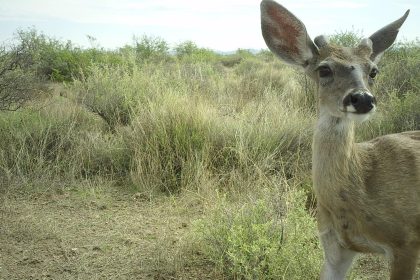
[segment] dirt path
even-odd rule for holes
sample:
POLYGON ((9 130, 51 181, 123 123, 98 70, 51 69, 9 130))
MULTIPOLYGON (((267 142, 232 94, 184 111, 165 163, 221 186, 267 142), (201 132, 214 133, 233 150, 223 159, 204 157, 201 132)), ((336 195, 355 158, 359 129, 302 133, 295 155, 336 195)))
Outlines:
POLYGON ((173 199, 163 197, 150 201, 138 195, 124 194, 115 189, 105 190, 68 190, 53 194, 29 194, 8 193, 4 198, 0 210, 0 279, 152 279, 202 279, 208 274, 208 267, 190 268, 182 261, 182 257, 179 253, 179 245, 188 232, 193 219, 200 215, 200 206, 179 205, 173 199))

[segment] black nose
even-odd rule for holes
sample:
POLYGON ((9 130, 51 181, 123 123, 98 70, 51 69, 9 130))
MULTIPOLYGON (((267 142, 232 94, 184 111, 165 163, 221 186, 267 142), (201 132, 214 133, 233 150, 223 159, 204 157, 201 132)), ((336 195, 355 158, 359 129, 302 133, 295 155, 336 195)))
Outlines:
POLYGON ((356 111, 355 113, 362 114, 367 113, 373 109, 376 102, 376 99, 370 94, 366 92, 354 92, 356 93, 351 93, 347 96, 345 98, 343 102, 345 107, 348 106, 352 105, 356 111))

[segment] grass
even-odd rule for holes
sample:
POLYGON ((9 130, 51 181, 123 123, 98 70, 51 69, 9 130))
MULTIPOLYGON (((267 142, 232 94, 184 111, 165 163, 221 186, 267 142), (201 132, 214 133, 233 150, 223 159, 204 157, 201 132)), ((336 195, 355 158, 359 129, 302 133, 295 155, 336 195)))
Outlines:
MULTIPOLYGON (((73 82, 55 86, 53 93, 16 112, 0 112, 0 202, 0 279, 66 279, 83 278, 104 279, 277 279, 316 279, 322 259, 313 214, 310 174, 312 128, 316 113, 314 93, 310 82, 302 75, 280 63, 266 52, 255 55, 242 51, 229 57, 219 57, 201 49, 192 56, 196 46, 186 44, 177 56, 139 62, 135 56, 125 55, 118 65, 93 64, 73 82)), ((375 118, 358 129, 358 139, 369 139, 379 135, 413 129, 420 129, 420 97, 418 89, 418 45, 406 45, 385 55, 382 76, 375 87, 379 98, 379 111, 375 118), (393 75, 402 65, 405 60, 406 76, 393 75)), ((387 272, 383 260, 367 256, 358 261, 350 279, 382 279, 387 272)))

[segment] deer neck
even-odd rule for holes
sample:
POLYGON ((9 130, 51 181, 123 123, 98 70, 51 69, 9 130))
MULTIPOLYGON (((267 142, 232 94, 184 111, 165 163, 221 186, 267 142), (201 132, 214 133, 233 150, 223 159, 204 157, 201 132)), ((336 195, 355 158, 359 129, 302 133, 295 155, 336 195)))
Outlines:
POLYGON ((314 189, 319 199, 348 191, 355 192, 355 186, 360 180, 360 156, 355 143, 354 130, 354 125, 353 121, 334 117, 327 113, 320 111, 320 116, 317 123, 314 135, 313 144, 313 171, 314 189))

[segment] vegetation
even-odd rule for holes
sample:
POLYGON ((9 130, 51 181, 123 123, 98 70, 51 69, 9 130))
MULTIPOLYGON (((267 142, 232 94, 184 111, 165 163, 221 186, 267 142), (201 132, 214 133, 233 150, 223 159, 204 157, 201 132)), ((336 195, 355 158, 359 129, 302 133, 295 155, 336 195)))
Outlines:
MULTIPOLYGON (((315 226, 310 176, 310 154, 312 127, 316 112, 314 89, 305 76, 279 62, 267 50, 256 54, 244 50, 225 56, 200 47, 189 41, 178 44, 172 51, 164 39, 146 36, 134 39, 133 45, 110 51, 94 46, 84 49, 49 38, 36 30, 18 31, 16 47, 4 47, 0 53, 0 69, 7 69, 8 74, 0 75, 0 86, 11 79, 18 80, 27 87, 5 91, 0 88, 0 109, 20 107, 23 101, 28 102, 25 107, 13 112, 0 112, 0 192, 4 205, 13 205, 14 194, 51 194, 53 198, 70 192, 71 202, 81 208, 92 207, 91 199, 102 201, 99 207, 113 207, 114 191, 151 204, 169 196, 172 211, 189 216, 185 238, 181 238, 177 249, 168 249, 172 243, 161 242, 161 248, 153 248, 154 274, 164 279, 178 278, 190 268, 200 275, 212 271, 214 277, 221 279, 313 279, 318 274, 322 257, 315 226), (1 96, 12 96, 18 100, 8 104, 1 96), (192 215, 189 209, 199 209, 192 215), (47 85, 51 90, 41 89, 47 85)), ((420 42, 398 44, 385 55, 375 89, 379 102, 376 118, 358 128, 358 139, 363 140, 384 134, 420 128, 420 102, 419 78, 420 42)), ((125 258, 127 251, 120 251, 117 237, 95 251, 107 252, 109 257, 125 258)), ((338 43, 352 43, 357 35, 346 33, 332 39, 338 43)), ((89 259, 74 254, 82 267, 89 267, 89 259)), ((362 261, 352 277, 367 273, 362 261)), ((178 220, 172 214, 162 214, 162 219, 178 220)), ((3 227, 7 237, 16 235, 3 227)), ((121 232, 133 225, 121 225, 121 232)), ((133 271, 127 278, 140 276, 133 271)), ((118 200, 115 204, 129 206, 118 200)), ((69 255, 74 249, 66 249, 69 255)))
POLYGON ((37 75, 34 68, 36 64, 34 62, 31 53, 35 46, 29 42, 22 40, 18 44, 9 46, 3 45, 0 46, 0 110, 15 110, 21 107, 25 102, 39 94, 41 91, 46 90, 42 82, 43 79, 37 75))
POLYGON ((207 218, 198 222, 197 232, 203 239, 203 250, 224 274, 237 279, 316 279, 319 275, 321 252, 315 232, 316 228, 315 221, 305 208, 306 194, 300 190, 293 190, 285 193, 277 189, 277 196, 273 197, 271 193, 260 199, 248 201, 240 206, 221 200, 215 211, 207 218))

